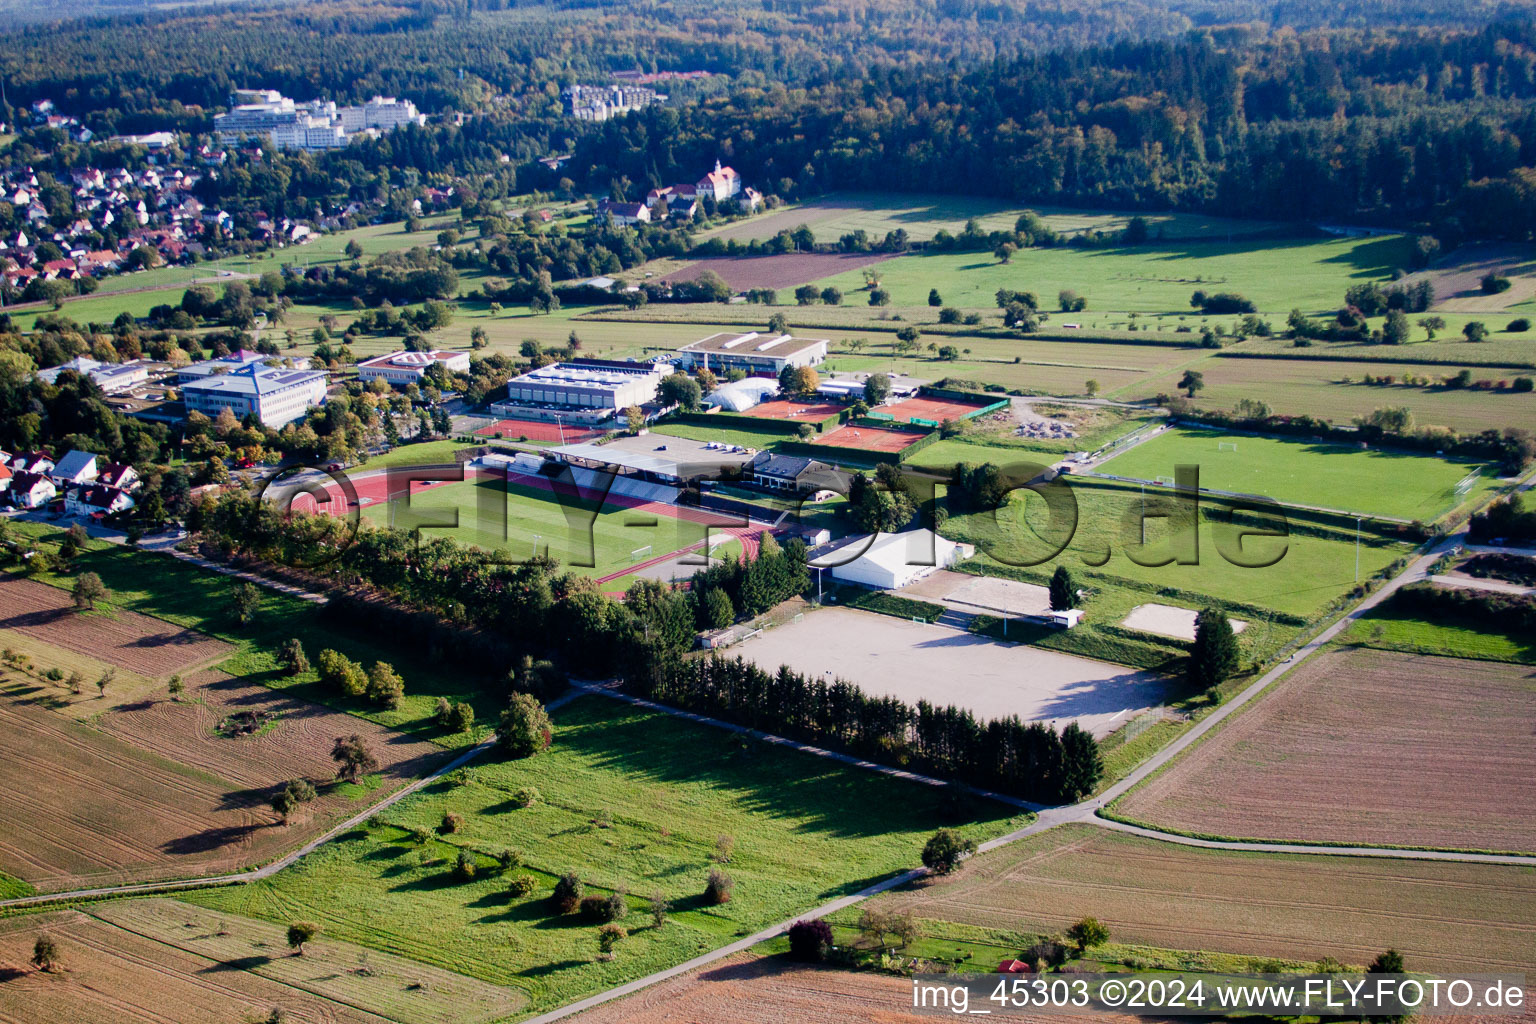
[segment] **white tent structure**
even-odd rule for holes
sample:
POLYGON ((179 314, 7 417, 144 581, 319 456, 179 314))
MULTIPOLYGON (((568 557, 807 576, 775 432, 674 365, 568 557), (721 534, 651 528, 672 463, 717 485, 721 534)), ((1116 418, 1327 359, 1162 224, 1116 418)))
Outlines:
POLYGON ((950 541, 925 528, 894 534, 865 535, 838 542, 834 547, 816 552, 809 565, 827 569, 834 579, 878 589, 896 589, 913 583, 940 568, 945 568, 974 555, 974 546, 950 541))
POLYGON ((716 407, 733 412, 743 412, 757 405, 770 396, 778 394, 779 388, 778 383, 773 379, 748 377, 740 380, 723 384, 703 399, 706 406, 716 407))

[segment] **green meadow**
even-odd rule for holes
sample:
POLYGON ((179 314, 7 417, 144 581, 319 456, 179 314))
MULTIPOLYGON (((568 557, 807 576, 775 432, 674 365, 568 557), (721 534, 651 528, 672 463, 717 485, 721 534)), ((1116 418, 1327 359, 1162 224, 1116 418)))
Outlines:
POLYGON ((508 761, 492 757, 392 807, 376 827, 353 831, 264 882, 187 896, 199 906, 281 923, 301 918, 325 922, 325 935, 524 990, 535 1013, 680 962, 809 907, 848 894, 917 863, 923 842, 940 825, 953 825, 978 839, 1016 827, 1022 821, 996 805, 967 806, 946 814, 944 791, 878 775, 599 697, 586 697, 554 712, 554 747, 532 759, 508 761), (575 870, 595 895, 625 894, 627 937, 610 963, 599 962, 595 921, 557 913, 549 899, 556 876, 575 870), (735 881, 729 902, 713 906, 702 897, 707 874, 717 866, 735 881), (479 870, 473 881, 460 880, 451 872, 460 850, 470 850, 479 870), (672 907, 663 925, 653 925, 647 902, 657 892, 672 907), (502 873, 491 857, 506 849, 517 851, 522 865, 502 873), (516 874, 534 879, 532 895, 514 898, 507 887, 516 874), (435 832, 447 811, 462 815, 463 825, 450 835, 435 832), (513 795, 530 787, 538 794, 525 808, 513 795), (425 830, 425 842, 412 837, 411 829, 425 830))

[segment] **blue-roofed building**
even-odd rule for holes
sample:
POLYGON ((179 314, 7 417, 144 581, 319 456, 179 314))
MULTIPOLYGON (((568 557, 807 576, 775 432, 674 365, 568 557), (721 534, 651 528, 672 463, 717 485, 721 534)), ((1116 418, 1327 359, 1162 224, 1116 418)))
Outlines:
POLYGON ((182 397, 187 410, 215 418, 227 407, 238 420, 253 413, 265 426, 280 427, 303 418, 309 408, 324 403, 328 378, 324 372, 264 366, 256 363, 250 363, 237 370, 205 377, 182 385, 182 397))

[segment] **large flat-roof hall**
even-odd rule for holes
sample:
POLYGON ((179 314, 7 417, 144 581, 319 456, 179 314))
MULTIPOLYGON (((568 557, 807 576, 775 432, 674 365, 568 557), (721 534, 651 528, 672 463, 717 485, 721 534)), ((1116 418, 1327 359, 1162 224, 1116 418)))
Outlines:
POLYGON ((788 334, 738 333, 725 332, 712 335, 686 345, 677 351, 676 357, 681 364, 690 368, 703 367, 717 373, 739 369, 749 374, 768 374, 776 376, 787 367, 816 366, 826 359, 829 342, 825 339, 798 338, 788 334))
POLYGON ((627 362, 591 359, 567 361, 537 368, 510 381, 507 386, 507 398, 491 407, 496 414, 518 418, 552 419, 557 415, 570 422, 598 422, 631 405, 643 405, 655 399, 660 380, 673 369, 667 363, 627 362))

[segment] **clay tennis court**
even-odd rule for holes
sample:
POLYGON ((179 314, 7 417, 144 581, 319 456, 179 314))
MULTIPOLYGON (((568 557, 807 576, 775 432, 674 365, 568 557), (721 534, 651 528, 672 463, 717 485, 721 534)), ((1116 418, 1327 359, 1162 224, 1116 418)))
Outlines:
MULTIPOLYGON (((987 402, 918 397, 903 400, 881 407, 879 411, 891 414, 899 423, 918 419, 941 423, 946 420, 959 420, 993 403, 987 402)), ((999 402, 1006 396, 999 396, 999 402)))
POLYGON ((823 434, 818 443, 878 452, 899 452, 928 435, 928 431, 874 428, 865 426, 844 426, 823 434))
POLYGON ((500 437, 511 440, 526 438, 531 441, 567 443, 580 443, 602 436, 606 431, 571 425, 562 425, 552 422, 528 420, 503 419, 474 431, 474 436, 492 438, 500 437))
POLYGON ((784 400, 769 400, 752 407, 745 415, 756 417, 799 422, 818 422, 840 412, 843 407, 833 403, 788 401, 784 400))

